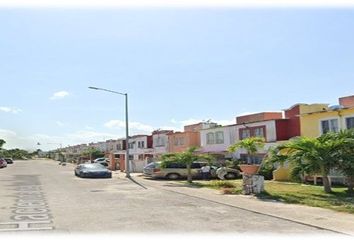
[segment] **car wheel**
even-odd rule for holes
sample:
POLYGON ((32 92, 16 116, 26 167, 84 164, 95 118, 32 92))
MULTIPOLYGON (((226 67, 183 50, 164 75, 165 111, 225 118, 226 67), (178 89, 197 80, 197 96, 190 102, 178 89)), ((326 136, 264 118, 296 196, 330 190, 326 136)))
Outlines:
POLYGON ((166 177, 171 180, 176 180, 180 178, 180 175, 176 173, 171 173, 166 176, 166 177))
POLYGON ((228 173, 223 177, 226 179, 236 179, 237 177, 238 176, 234 173, 230 172, 228 173))

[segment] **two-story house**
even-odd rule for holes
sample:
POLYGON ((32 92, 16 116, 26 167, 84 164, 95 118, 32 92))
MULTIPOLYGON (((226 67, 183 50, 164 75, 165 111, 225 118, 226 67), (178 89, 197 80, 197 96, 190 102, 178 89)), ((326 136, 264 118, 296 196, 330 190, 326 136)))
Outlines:
POLYGON ((330 106, 326 105, 320 110, 307 113, 303 113, 300 115, 301 129, 301 135, 309 137, 317 137, 321 135, 330 131, 337 132, 341 130, 347 129, 354 128, 354 96, 349 96, 345 97, 339 98, 339 105, 330 106))
POLYGON ((202 153, 212 154, 215 158, 219 160, 230 159, 234 156, 231 155, 233 154, 228 152, 228 147, 236 142, 236 124, 232 124, 234 125, 220 126, 219 125, 209 128, 200 130, 201 147, 199 151, 202 153))
POLYGON ((259 164, 262 160, 269 149, 271 147, 288 140, 293 137, 298 136, 300 131, 296 130, 297 126, 293 126, 293 122, 291 118, 283 118, 283 112, 262 112, 260 113, 253 114, 242 116, 238 116, 236 119, 236 143, 246 138, 251 137, 260 137, 265 139, 265 145, 263 149, 259 149, 258 154, 251 159, 249 157, 246 150, 240 149, 235 152, 236 157, 243 160, 252 161, 249 163, 254 163, 259 164))
POLYGON ((162 155, 166 153, 168 153, 169 149, 168 134, 172 134, 174 132, 171 130, 156 130, 152 132, 153 152, 154 157, 155 159, 162 155))
POLYGON ((141 172, 143 171, 143 167, 146 166, 150 159, 153 158, 153 154, 154 152, 153 147, 152 136, 150 135, 137 135, 130 137, 128 142, 130 167, 131 167, 130 171, 133 172, 141 172))
POLYGON ((195 147, 199 148, 200 146, 200 132, 202 129, 206 129, 217 125, 216 123, 206 122, 200 122, 200 123, 189 125, 184 126, 184 131, 182 132, 176 132, 168 134, 169 153, 170 152, 172 153, 177 152, 181 152, 185 151, 189 148, 191 147, 195 147))

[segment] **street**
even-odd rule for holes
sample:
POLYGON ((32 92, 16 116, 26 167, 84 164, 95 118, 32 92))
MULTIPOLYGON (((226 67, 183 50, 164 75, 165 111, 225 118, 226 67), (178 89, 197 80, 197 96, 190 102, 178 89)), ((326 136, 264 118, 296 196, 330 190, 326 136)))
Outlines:
POLYGON ((140 233, 144 232, 157 233, 204 232, 225 233, 239 233, 314 234, 338 234, 330 231, 234 207, 186 195, 133 181, 125 178, 123 172, 114 172, 112 179, 82 179, 74 176, 74 165, 59 166, 57 162, 49 160, 29 160, 27 161, 18 161, 4 169, 0 169, 0 194, 1 198, 0 215, 0 232, 29 231, 35 232, 39 231, 65 233, 105 233, 109 232, 120 233, 140 233))

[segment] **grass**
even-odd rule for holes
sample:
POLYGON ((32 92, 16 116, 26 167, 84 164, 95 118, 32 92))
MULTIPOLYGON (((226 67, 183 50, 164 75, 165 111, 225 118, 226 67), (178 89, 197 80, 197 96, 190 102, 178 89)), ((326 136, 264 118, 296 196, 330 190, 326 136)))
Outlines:
MULTIPOLYGON (((265 181, 265 192, 264 192, 255 196, 261 199, 271 199, 281 201, 286 203, 299 204, 330 209, 343 212, 354 214, 354 198, 347 195, 346 191, 347 187, 332 187, 332 193, 324 193, 323 186, 307 185, 296 183, 271 181, 265 181)), ((196 181, 192 183, 195 186, 216 189, 228 194, 242 194, 242 180, 228 180, 224 181, 220 180, 212 180, 210 181, 196 181)))

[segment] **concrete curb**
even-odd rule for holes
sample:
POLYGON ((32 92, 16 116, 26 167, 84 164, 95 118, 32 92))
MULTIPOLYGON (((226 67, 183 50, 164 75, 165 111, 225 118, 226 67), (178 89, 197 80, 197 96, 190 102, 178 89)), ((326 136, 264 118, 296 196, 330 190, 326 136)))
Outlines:
POLYGON ((139 174, 132 174, 132 176, 136 181, 148 186, 193 197, 202 199, 256 213, 286 220, 338 233, 354 236, 354 215, 321 208, 305 206, 296 204, 289 204, 276 201, 264 201, 252 196, 238 195, 221 195, 218 191, 206 188, 178 187, 185 184, 171 181, 157 181, 145 179, 139 174))

